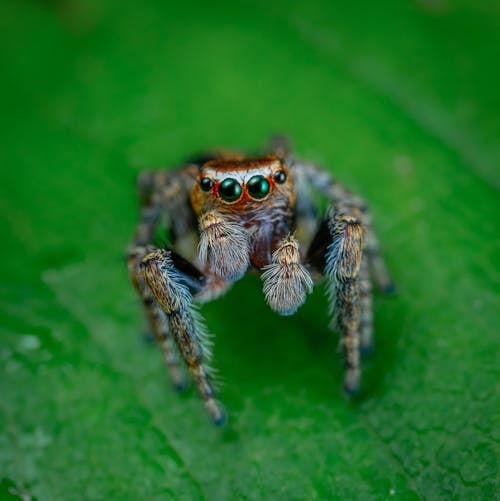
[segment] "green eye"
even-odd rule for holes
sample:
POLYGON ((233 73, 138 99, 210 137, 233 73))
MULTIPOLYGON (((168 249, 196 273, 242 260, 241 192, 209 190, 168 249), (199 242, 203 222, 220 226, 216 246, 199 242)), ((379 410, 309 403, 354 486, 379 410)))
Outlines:
POLYGON ((219 186, 218 191, 223 200, 230 202, 236 201, 241 195, 242 191, 241 185, 233 178, 226 178, 221 182, 219 186))
POLYGON ((247 190, 251 197, 259 199, 264 197, 268 194, 270 190, 270 186, 268 180, 264 176, 260 175, 256 175, 251 178, 247 183, 247 190))
POLYGON ((202 191, 206 192, 210 191, 213 185, 213 181, 211 179, 207 178, 202 178, 200 182, 200 187, 202 191))

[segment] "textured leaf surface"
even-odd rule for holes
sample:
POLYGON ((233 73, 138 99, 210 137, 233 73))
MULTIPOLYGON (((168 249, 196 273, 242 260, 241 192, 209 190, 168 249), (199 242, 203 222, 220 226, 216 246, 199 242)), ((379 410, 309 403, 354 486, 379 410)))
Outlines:
POLYGON ((2 237, 0 271, 0 498, 50 500, 91 499, 492 499, 498 487, 498 260, 499 110, 500 12, 495 2, 385 1, 354 8, 350 2, 272 2, 167 6, 162 2, 7 2, 0 5, 1 197, 2 237), (202 308, 210 329, 216 334, 215 357, 224 385, 220 396, 231 413, 227 428, 214 429, 193 392, 179 398, 170 388, 159 353, 141 340, 142 318, 126 276, 122 253, 137 221, 133 178, 142 167, 153 165, 175 166, 188 155, 207 146, 227 145, 254 148, 274 131, 285 131, 293 140, 299 155, 326 165, 340 180, 370 200, 387 260, 401 292, 395 298, 376 297, 377 352, 365 363, 363 394, 351 403, 340 395, 342 368, 336 352, 337 336, 329 331, 325 297, 319 288, 295 317, 280 318, 265 308, 259 278, 245 278, 223 299, 202 308))

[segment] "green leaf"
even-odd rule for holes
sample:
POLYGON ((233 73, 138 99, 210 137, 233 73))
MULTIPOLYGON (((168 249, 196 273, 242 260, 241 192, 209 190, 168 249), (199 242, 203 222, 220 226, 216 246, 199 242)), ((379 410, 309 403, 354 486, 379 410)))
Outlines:
POLYGON ((440 1, 353 3, 312 2, 182 3, 174 8, 163 2, 98 1, 26 2, 6 1, 0 7, 1 194, 2 242, 0 249, 0 499, 93 499, 493 499, 498 491, 498 439, 499 207, 500 11, 496 2, 440 1), (395 298, 375 297, 376 353, 366 360, 361 397, 349 402, 341 394, 342 369, 321 286, 293 318, 280 318, 265 307, 259 278, 246 277, 221 299, 201 308, 210 329, 215 335, 215 364, 224 383, 220 396, 229 412, 230 421, 223 430, 212 427, 195 392, 179 397, 171 389, 158 350, 142 341, 143 318, 126 275, 123 253, 137 220, 134 180, 140 169, 154 165, 173 167, 202 148, 225 145, 254 149, 276 130, 289 134, 300 157, 326 165, 339 180, 369 200, 387 261, 401 293, 395 298))

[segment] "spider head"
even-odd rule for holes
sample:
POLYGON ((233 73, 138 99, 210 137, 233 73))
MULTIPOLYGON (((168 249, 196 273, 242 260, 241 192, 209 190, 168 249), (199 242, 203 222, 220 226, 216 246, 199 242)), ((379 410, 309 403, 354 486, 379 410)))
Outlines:
POLYGON ((272 206, 279 202, 281 206, 284 202, 292 207, 294 200, 293 185, 288 172, 282 161, 273 155, 255 159, 233 160, 214 160, 207 162, 200 167, 199 175, 192 192, 191 199, 193 207, 198 214, 207 210, 216 209, 222 212, 252 212, 272 206))

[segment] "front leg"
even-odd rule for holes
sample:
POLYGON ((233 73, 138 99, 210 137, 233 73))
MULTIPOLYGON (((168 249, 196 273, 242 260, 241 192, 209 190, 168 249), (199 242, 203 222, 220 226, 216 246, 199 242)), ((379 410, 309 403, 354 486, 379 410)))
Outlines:
MULTIPOLYGON (((334 320, 342 336, 342 345, 346 370, 344 380, 344 389, 349 394, 355 394, 359 388, 360 378, 360 282, 359 275, 363 253, 363 241, 364 231, 357 211, 348 205, 339 203, 330 207, 327 214, 326 225, 323 226, 323 232, 317 233, 321 238, 314 239, 317 245, 325 237, 328 230, 326 250, 324 254, 324 271, 328 280, 330 308, 335 315, 334 320)), ((315 254, 311 250, 310 257, 315 254)))
POLYGON ((165 363, 167 367, 174 386, 177 390, 182 391, 186 386, 184 375, 178 363, 177 350, 174 344, 167 322, 165 321, 164 314, 157 304, 148 288, 144 282, 140 268, 142 260, 146 254, 153 251, 153 247, 143 246, 134 247, 129 249, 128 263, 130 276, 135 289, 142 301, 143 306, 149 326, 150 331, 162 351, 165 363))
MULTIPOLYGON (((215 398, 215 392, 209 376, 209 368, 207 364, 210 357, 210 351, 204 328, 199 320, 197 313, 192 310, 192 297, 189 285, 186 281, 186 276, 174 262, 175 255, 172 251, 159 249, 150 253, 142 260, 141 268, 144 281, 155 300, 166 316, 170 331, 193 379, 208 412, 217 426, 225 422, 225 414, 220 404, 215 398)), ((193 267, 188 262, 180 261, 183 267, 193 267)))

